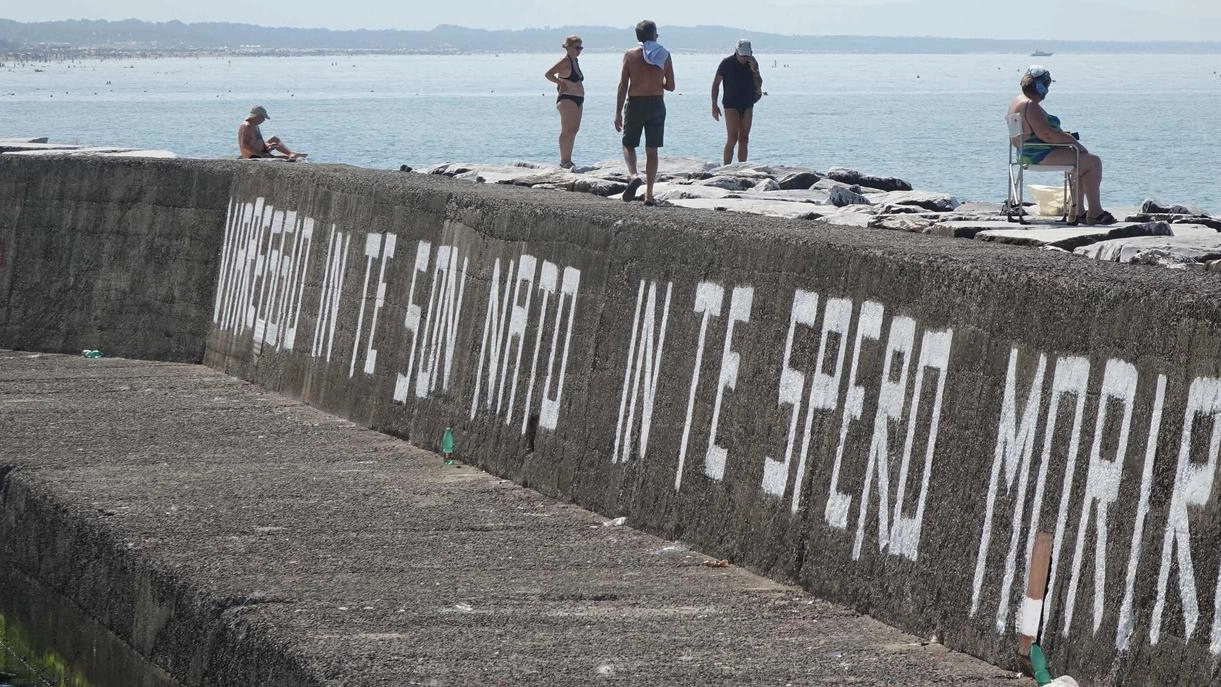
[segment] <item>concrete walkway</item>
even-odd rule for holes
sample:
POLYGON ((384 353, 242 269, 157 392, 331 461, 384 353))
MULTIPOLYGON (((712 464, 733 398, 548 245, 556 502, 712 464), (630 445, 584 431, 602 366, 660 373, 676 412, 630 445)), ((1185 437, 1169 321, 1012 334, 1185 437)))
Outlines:
POLYGON ((228 627, 276 645, 318 685, 510 684, 1027 685, 1013 674, 735 567, 708 567, 708 558, 677 543, 663 541, 468 467, 443 465, 437 456, 201 366, 0 352, 0 465, 20 466, 7 477, 44 490, 84 527, 104 527, 139 566, 154 568, 219 599, 240 599, 228 627))

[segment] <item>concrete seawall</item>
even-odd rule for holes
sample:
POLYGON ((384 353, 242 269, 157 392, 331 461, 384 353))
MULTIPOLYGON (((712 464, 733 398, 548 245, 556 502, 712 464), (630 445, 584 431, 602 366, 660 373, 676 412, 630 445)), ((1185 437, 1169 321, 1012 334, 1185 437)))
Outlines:
MULTIPOLYGON (((196 217, 175 230, 200 250, 169 261, 117 262, 149 290, 108 294, 134 312, 187 284, 193 300, 155 323, 185 342, 207 330, 206 363, 425 447, 436 447, 446 426, 453 427, 460 455, 488 470, 771 575, 1003 665, 1011 665, 1015 631, 1039 619, 1022 613, 1026 564, 1035 530, 1054 533, 1054 566, 1043 640, 1058 669, 1098 683, 1209 682, 1221 656, 1221 515, 1213 492, 1221 439, 1221 287, 1202 276, 1069 260, 1018 249, 859 229, 814 229, 789 221, 632 207, 606 200, 346 169, 211 162, 13 161, 0 157, 0 238, 23 249, 0 268, 0 346, 72 350, 97 307, 31 287, 65 261, 34 227, 74 227, 73 242, 105 247, 107 225, 137 236, 161 236, 167 217, 196 217), (137 196, 138 211, 117 212, 124 199, 98 199, 88 212, 117 217, 113 225, 77 218, 79 193, 62 179, 88 180, 153 181, 194 193, 137 196), (47 327, 41 312, 81 325, 47 327)), ((203 338, 168 355, 152 347, 128 354, 190 359, 203 338)))
POLYGON ((232 173, 216 165, 179 165, 172 168, 140 160, 64 159, 0 156, 0 340, 8 348, 78 353, 84 348, 98 348, 109 354, 187 362, 201 361, 208 328, 205 311, 211 304, 221 240, 216 228, 222 221, 232 173))

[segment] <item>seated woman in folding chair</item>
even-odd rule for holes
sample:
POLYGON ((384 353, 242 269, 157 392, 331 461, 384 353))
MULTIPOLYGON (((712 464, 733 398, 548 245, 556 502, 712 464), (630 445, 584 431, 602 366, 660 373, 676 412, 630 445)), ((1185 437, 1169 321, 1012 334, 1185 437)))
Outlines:
POLYGON ((1047 114, 1041 105, 1053 81, 1048 70, 1040 66, 1031 66, 1020 80, 1022 94, 1013 100, 1009 107, 1009 114, 1021 113, 1024 140, 1021 147, 1022 162, 1028 165, 1069 165, 1079 161, 1078 177, 1073 205, 1075 216, 1068 219, 1070 224, 1076 224, 1083 219, 1090 225, 1116 223, 1114 216, 1101 208, 1100 191, 1102 176, 1102 163, 1098 156, 1090 153, 1077 139, 1075 135, 1062 131, 1058 117, 1047 114), (1088 213, 1083 213, 1083 194, 1088 202, 1088 213))

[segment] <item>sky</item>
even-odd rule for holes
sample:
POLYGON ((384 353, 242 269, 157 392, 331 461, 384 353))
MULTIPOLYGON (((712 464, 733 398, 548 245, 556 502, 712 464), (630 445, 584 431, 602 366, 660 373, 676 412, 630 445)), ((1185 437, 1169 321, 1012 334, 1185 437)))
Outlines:
POLYGON ((439 24, 455 24, 474 28, 505 29, 569 26, 628 26, 645 17, 662 25, 723 25, 763 32, 816 35, 883 35, 1125 41, 1158 40, 1221 41, 1221 0, 903 0, 658 0, 633 3, 602 0, 414 0, 398 3, 381 0, 210 0, 204 3, 185 3, 180 0, 43 0, 23 3, 15 0, 0 9, 0 18, 27 21, 71 19, 139 19, 151 21, 227 21, 267 25, 343 29, 429 29, 439 24))

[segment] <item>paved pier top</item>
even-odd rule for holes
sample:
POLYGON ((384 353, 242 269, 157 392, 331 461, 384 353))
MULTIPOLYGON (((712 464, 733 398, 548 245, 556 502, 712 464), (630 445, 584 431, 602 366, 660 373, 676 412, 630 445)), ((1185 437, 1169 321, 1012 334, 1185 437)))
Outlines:
POLYGON ((265 684, 290 685, 523 684, 922 684, 1016 685, 1013 674, 736 567, 708 567, 709 557, 555 500, 466 466, 446 466, 433 454, 201 366, 0 351, 0 545, 4 559, 79 603, 127 642, 187 684, 265 684))

